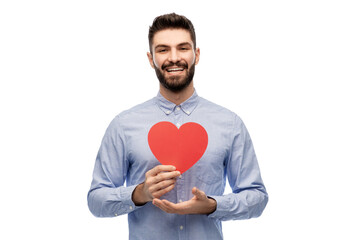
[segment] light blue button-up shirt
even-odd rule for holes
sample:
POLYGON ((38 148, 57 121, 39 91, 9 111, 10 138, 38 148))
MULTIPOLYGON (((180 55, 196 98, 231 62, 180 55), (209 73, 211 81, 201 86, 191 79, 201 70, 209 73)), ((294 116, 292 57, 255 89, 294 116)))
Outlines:
POLYGON ((195 92, 190 98, 178 106, 166 100, 160 93, 154 98, 119 114, 110 124, 103 139, 97 156, 93 174, 93 179, 88 196, 88 203, 90 211, 97 217, 113 217, 128 213, 129 239, 139 239, 143 240, 166 239, 214 240, 223 239, 221 221, 227 220, 246 219, 260 216, 268 202, 268 196, 261 177, 258 164, 251 139, 243 122, 236 114, 222 107, 208 101, 200 97, 195 92), (211 215, 185 215, 169 214, 159 209, 150 202, 142 206, 135 206, 132 200, 132 193, 136 186, 144 181, 146 172, 156 166, 160 164, 151 151, 148 144, 148 132, 153 125, 162 121, 171 122, 178 127, 187 122, 194 122, 200 124, 206 129, 208 136, 208 147, 200 160, 178 178, 174 189, 160 198, 176 203, 189 200, 193 197, 191 190, 195 186, 217 201, 217 209, 211 215), (232 193, 223 195, 227 178, 232 189, 232 193))

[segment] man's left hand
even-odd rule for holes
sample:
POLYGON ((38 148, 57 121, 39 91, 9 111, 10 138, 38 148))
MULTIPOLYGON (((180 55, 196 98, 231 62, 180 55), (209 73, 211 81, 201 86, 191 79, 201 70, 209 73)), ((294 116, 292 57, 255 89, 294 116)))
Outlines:
POLYGON ((168 213, 182 214, 210 214, 216 210, 217 204, 215 200, 211 198, 208 198, 204 192, 195 187, 191 190, 194 196, 193 198, 187 201, 175 204, 166 200, 162 200, 157 198, 153 199, 153 204, 158 207, 162 210, 168 213))

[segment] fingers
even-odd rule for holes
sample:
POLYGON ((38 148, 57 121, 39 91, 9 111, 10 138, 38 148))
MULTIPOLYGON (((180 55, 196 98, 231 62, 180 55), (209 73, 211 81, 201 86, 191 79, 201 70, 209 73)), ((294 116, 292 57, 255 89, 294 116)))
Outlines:
POLYGON ((198 198, 196 199, 202 200, 206 200, 207 198, 206 194, 202 191, 198 189, 195 187, 192 189, 193 196, 194 195, 198 198))
POLYGON ((154 199, 153 202, 153 204, 162 210, 168 213, 172 213, 183 214, 185 213, 179 209, 179 204, 175 204, 170 202, 166 200, 154 199))
POLYGON ((178 171, 174 171, 172 172, 163 172, 159 173, 155 176, 152 177, 152 181, 153 179, 154 183, 156 183, 166 180, 170 179, 174 179, 178 177, 179 175, 180 177, 180 172, 178 171))
POLYGON ((155 185, 156 185, 155 189, 166 187, 163 183, 164 181, 168 182, 168 180, 174 180, 174 182, 179 175, 180 177, 180 172, 178 171, 175 171, 171 172, 161 172, 154 176, 147 176, 145 182, 148 186, 155 185))
POLYGON ((195 196, 190 200, 175 204, 164 199, 164 200, 157 199, 153 199, 152 203, 159 208, 164 211, 168 213, 185 214, 208 214, 212 213, 216 210, 217 206, 216 200, 207 198, 206 194, 202 191, 196 188, 192 188, 192 192, 195 196))
POLYGON ((167 165, 159 165, 150 170, 146 173, 146 177, 155 176, 159 173, 162 172, 171 172, 176 170, 176 167, 175 166, 167 165))
POLYGON ((165 180, 172 179, 177 177, 180 176, 180 172, 178 171, 174 171, 177 169, 173 166, 167 165, 159 165, 155 167, 147 172, 145 176, 148 183, 149 184, 155 184, 165 180))
POLYGON ((152 190, 156 190, 160 188, 164 188, 168 186, 169 181, 166 180, 173 180, 177 179, 175 178, 181 175, 179 171, 174 171, 177 169, 173 166, 167 165, 158 165, 152 169, 147 172, 145 176, 146 177, 145 184, 149 186, 153 186, 155 188, 152 190), (164 183, 162 182, 167 181, 164 183))
POLYGON ((169 165, 158 165, 152 169, 147 172, 145 176, 144 189, 145 192, 147 196, 147 199, 151 200, 154 198, 158 198, 165 194, 173 189, 175 185, 176 179, 181 173, 178 171, 174 171, 177 169, 173 166, 169 165))
POLYGON ((158 183, 149 187, 149 191, 151 194, 153 198, 158 198, 170 191, 175 187, 175 183, 176 181, 175 179, 171 179, 169 180, 165 180, 158 183))

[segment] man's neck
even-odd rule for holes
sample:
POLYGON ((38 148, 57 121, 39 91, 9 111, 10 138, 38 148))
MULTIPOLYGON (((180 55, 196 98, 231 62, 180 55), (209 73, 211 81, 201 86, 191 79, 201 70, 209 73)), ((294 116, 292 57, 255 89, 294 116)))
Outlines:
POLYGON ((175 103, 173 104, 179 105, 185 101, 192 96, 195 90, 193 86, 193 83, 191 83, 191 84, 181 91, 179 92, 172 92, 172 91, 167 89, 161 85, 160 86, 160 93, 163 97, 169 101, 175 103))

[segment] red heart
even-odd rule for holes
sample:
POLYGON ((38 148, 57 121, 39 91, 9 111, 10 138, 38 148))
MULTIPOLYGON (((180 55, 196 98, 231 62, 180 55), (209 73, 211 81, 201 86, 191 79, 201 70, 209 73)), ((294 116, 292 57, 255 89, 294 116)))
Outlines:
POLYGON ((170 122, 159 122, 151 128, 148 134, 148 141, 151 151, 161 164, 166 165, 172 165, 176 167, 179 172, 183 173, 193 166, 202 156, 207 148, 208 140, 208 136, 206 130, 199 124, 192 122, 185 123, 178 129, 175 125, 170 122))

